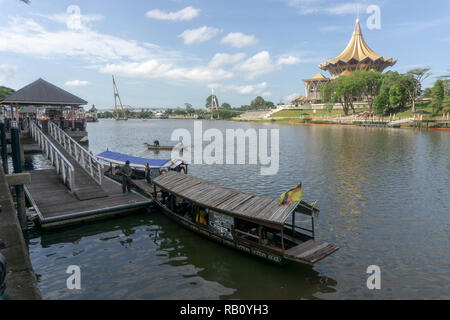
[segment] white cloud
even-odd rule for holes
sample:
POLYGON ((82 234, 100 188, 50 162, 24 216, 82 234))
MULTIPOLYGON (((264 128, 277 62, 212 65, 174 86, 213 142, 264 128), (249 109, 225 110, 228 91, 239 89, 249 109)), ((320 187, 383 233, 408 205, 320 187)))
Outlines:
POLYGON ((298 14, 303 15, 319 14, 336 15, 342 15, 351 14, 355 15, 359 12, 360 13, 364 13, 368 5, 364 3, 353 2, 341 3, 329 3, 332 1, 318 0, 287 0, 288 5, 297 9, 298 14))
POLYGON ((292 65, 300 63, 300 58, 293 56, 287 56, 285 57, 280 57, 278 60, 277 64, 280 65, 292 65))
POLYGON ((196 9, 190 6, 175 12, 165 12, 158 9, 151 10, 146 13, 146 17, 161 20, 180 21, 184 21, 191 20, 198 16, 201 10, 200 9, 196 9))
POLYGON ((154 59, 153 59, 142 62, 128 62, 113 64, 108 64, 100 68, 100 72, 110 74, 116 74, 129 77, 140 78, 162 78, 181 81, 187 81, 204 82, 208 83, 214 81, 220 81, 232 78, 233 74, 230 72, 220 69, 216 69, 202 66, 190 68, 177 67, 169 63, 163 63, 154 59))
POLYGON ((43 17, 55 22, 66 24, 69 29, 77 30, 78 29, 86 29, 91 22, 99 21, 104 19, 104 16, 99 14, 83 15, 84 14, 70 12, 69 7, 67 12, 63 13, 53 14, 34 14, 37 16, 43 17))
POLYGON ((85 29, 78 31, 68 29, 52 32, 48 31, 34 20, 17 17, 11 17, 8 26, 4 27, 0 27, 0 51, 12 52, 22 54, 27 54, 44 58, 51 58, 56 55, 75 56, 79 56, 87 59, 92 62, 104 62, 116 59, 121 59, 125 58, 133 60, 140 60, 154 56, 147 48, 131 40, 126 40, 110 35, 98 33, 89 29, 85 29))
POLYGON ((17 71, 17 67, 15 66, 10 65, 6 64, 0 64, 0 85, 2 85, 6 83, 6 81, 10 80, 10 79, 15 77, 17 71))
POLYGON ((220 30, 215 28, 204 26, 196 29, 191 29, 185 30, 181 35, 180 33, 179 37, 183 38, 185 44, 188 45, 196 44, 204 42, 209 40, 219 34, 220 30))
POLYGON ((223 38, 222 37, 221 43, 225 44, 229 44, 235 47, 241 48, 252 45, 256 44, 258 41, 256 37, 252 35, 247 35, 237 32, 239 33, 230 33, 223 38))
POLYGON ((261 94, 266 87, 267 87, 267 83, 266 82, 262 82, 262 83, 251 85, 235 86, 237 85, 229 85, 222 88, 221 89, 222 91, 227 92, 232 92, 241 95, 250 95, 261 94))
POLYGON ((268 98, 272 96, 272 93, 270 92, 263 92, 261 95, 263 96, 261 97, 268 98))
POLYGON ((235 70, 244 72, 244 77, 249 80, 250 80, 260 75, 272 72, 278 68, 271 60, 270 55, 267 51, 262 51, 257 54, 251 57, 243 62, 239 64, 234 67, 235 70))
POLYGON ((83 68, 110 74, 114 73, 128 77, 143 78, 159 78, 184 81, 193 81, 205 83, 217 82, 234 77, 232 72, 201 65, 188 68, 176 65, 178 61, 185 61, 186 57, 163 49, 156 45, 124 39, 106 34, 101 34, 87 28, 77 31, 64 29, 52 32, 47 30, 41 25, 30 19, 15 17, 10 19, 9 25, 5 27, 0 27, 0 52, 10 52, 28 55, 38 58, 47 59, 59 57, 80 57, 89 62, 83 68))
POLYGON ((329 7, 324 9, 327 14, 332 15, 336 15, 357 14, 358 12, 363 13, 365 12, 367 5, 359 3, 345 3, 343 4, 337 5, 329 7))
POLYGON ((236 63, 243 60, 246 56, 247 55, 243 53, 239 53, 232 55, 225 53, 217 53, 212 59, 209 64, 210 67, 215 68, 225 65, 235 64, 236 63))
POLYGON ((79 80, 73 80, 65 82, 65 85, 68 86, 84 86, 89 84, 89 81, 79 80))

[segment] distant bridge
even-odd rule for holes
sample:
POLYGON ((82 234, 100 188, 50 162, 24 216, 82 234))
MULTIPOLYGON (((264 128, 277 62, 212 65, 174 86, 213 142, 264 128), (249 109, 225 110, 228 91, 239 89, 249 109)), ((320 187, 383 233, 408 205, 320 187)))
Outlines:
MULTIPOLYGON (((139 112, 143 110, 145 111, 149 111, 156 112, 163 111, 168 108, 163 108, 145 107, 135 107, 127 105, 123 105, 123 109, 132 112, 139 112)), ((98 109, 98 112, 103 112, 108 111, 112 112, 116 110, 115 109, 114 107, 109 107, 111 108, 98 109)))

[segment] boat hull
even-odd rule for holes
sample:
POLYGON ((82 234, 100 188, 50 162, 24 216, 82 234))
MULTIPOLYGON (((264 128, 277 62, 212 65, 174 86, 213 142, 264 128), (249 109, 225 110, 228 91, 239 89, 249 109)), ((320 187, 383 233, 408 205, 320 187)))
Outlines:
POLYGON ((147 146, 148 150, 171 150, 175 148, 172 146, 162 146, 158 147, 149 145, 147 146))
POLYGON ((244 243, 238 242, 223 236, 217 234, 179 215, 172 211, 159 201, 154 199, 153 200, 157 203, 163 214, 192 231, 210 240, 212 240, 220 244, 251 255, 256 257, 261 258, 274 263, 283 265, 292 261, 284 258, 282 254, 278 254, 250 246, 244 243))

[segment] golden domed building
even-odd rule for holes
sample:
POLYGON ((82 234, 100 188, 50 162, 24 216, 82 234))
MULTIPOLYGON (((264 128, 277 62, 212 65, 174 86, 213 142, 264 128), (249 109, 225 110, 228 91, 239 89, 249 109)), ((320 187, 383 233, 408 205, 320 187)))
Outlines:
POLYGON ((320 102, 320 88, 323 83, 343 75, 347 75, 357 70, 374 70, 382 72, 388 67, 394 66, 397 61, 396 59, 382 56, 374 52, 367 44, 364 39, 359 22, 357 18, 352 36, 347 46, 341 54, 332 59, 319 64, 319 68, 332 74, 330 79, 319 73, 309 79, 303 79, 306 90, 306 100, 313 102, 320 102))

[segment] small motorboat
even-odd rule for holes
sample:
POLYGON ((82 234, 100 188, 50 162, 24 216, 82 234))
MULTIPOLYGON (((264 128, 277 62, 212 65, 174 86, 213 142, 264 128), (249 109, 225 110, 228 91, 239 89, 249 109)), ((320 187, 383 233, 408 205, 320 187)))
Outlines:
POLYGON ((183 151, 187 149, 188 147, 188 146, 177 144, 179 145, 171 146, 163 146, 145 143, 144 143, 146 146, 148 150, 161 151, 169 151, 174 150, 183 151))

